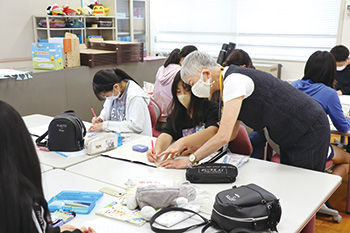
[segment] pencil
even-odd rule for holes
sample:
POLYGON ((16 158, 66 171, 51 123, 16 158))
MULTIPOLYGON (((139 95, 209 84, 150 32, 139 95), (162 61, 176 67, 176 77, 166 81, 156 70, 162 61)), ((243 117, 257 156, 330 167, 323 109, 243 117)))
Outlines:
POLYGON ((97 117, 93 108, 91 108, 91 110, 95 118, 97 118, 97 117))
MULTIPOLYGON (((152 148, 152 153, 155 154, 155 151, 154 144, 153 140, 151 140, 152 148)), ((154 163, 155 165, 157 161, 155 157, 153 157, 154 161, 154 163)))

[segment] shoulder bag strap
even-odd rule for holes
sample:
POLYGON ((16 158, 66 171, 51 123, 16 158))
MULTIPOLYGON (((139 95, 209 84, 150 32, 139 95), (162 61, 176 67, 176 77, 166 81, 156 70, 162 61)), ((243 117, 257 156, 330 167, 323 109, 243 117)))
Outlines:
POLYGON ((206 224, 209 222, 207 219, 196 212, 188 209, 177 207, 173 207, 169 208, 163 209, 159 211, 154 215, 153 216, 150 221, 151 230, 158 233, 181 233, 186 231, 206 224), (164 229, 158 228, 153 226, 153 224, 157 218, 161 215, 171 211, 177 211, 190 212, 197 215, 201 218, 202 218, 203 222, 195 225, 190 226, 185 228, 177 229, 164 229))
POLYGON ((45 133, 36 139, 36 141, 35 141, 37 146, 44 147, 48 147, 47 142, 48 144, 48 141, 42 142, 43 139, 48 135, 48 131, 45 132, 45 133))

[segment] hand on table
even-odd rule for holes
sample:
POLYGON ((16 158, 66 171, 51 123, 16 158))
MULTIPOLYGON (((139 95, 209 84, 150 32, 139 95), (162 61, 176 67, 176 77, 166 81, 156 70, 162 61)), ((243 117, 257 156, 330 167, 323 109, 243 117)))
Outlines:
POLYGON ((169 159, 164 161, 164 159, 160 164, 160 166, 167 168, 173 168, 180 169, 187 168, 190 162, 188 158, 185 158, 181 159, 169 159))
POLYGON ((79 229, 84 233, 96 233, 96 231, 90 227, 86 228, 87 227, 83 227, 79 229))
POLYGON ((90 132, 95 131, 102 131, 103 127, 103 123, 97 123, 95 124, 94 124, 90 127, 88 131, 90 132))
POLYGON ((98 123, 102 123, 104 121, 99 117, 93 117, 91 121, 93 125, 98 123))
POLYGON ((158 154, 160 153, 155 152, 157 153, 153 153, 153 149, 151 148, 149 149, 148 149, 147 153, 146 153, 148 161, 153 162, 156 164, 158 158, 158 154))

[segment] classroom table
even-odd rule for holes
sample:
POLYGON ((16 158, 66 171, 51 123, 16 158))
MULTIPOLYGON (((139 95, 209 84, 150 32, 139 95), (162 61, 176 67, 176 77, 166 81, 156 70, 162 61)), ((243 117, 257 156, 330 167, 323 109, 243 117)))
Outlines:
POLYGON ((41 172, 45 172, 54 169, 52 168, 54 167, 50 166, 44 164, 40 164, 41 168, 41 172))
MULTIPOLYGON (((62 154, 50 151, 44 151, 37 149, 37 153, 41 164, 47 165, 57 169, 65 169, 68 167, 93 158, 99 156, 99 154, 93 155, 88 155, 84 154, 76 156, 66 158, 62 154)), ((24 116, 23 119, 30 133, 33 133, 31 129, 35 130, 34 134, 40 135, 45 133, 45 129, 47 129, 49 124, 53 118, 53 117, 43 115, 39 114, 34 114, 32 115, 24 116)), ((128 140, 132 140, 138 137, 138 135, 132 134, 122 134, 123 142, 127 142, 128 140)), ((91 124, 85 121, 84 123, 87 129, 91 124)), ((33 137, 34 142, 37 137, 33 137)))
MULTIPOLYGON (((45 198, 47 201, 59 193, 64 190, 89 191, 95 192, 104 187, 109 187, 119 191, 124 192, 124 190, 112 185, 76 174, 65 171, 61 169, 56 169, 42 173, 43 186, 45 198)), ((149 224, 146 224, 139 226, 97 215, 95 213, 116 199, 116 197, 106 194, 103 195, 96 203, 96 205, 90 214, 79 214, 72 220, 67 223, 76 227, 87 226, 92 226, 97 233, 110 233, 114 232, 123 233, 129 233, 152 232, 149 224)), ((190 224, 198 223, 198 219, 191 219, 190 224)), ((200 232, 200 228, 199 228, 188 232, 200 232)), ((184 227, 187 225, 180 225, 180 227, 184 227)), ((208 231, 209 233, 216 231, 208 231)))
MULTIPOLYGON (((341 177, 319 172, 313 171, 256 159, 250 158, 248 162, 239 168, 237 180, 232 184, 194 184, 198 188, 206 191, 211 194, 211 200, 202 206, 201 211, 210 215, 216 192, 230 188, 233 184, 238 186, 251 183, 257 184, 273 193, 280 199, 282 208, 282 217, 278 228, 279 232, 287 233, 292 232, 299 232, 307 225, 310 220, 314 220, 314 216, 321 206, 333 193, 338 188, 341 183, 341 177)), ((185 180, 185 169, 166 169, 161 167, 155 168, 138 164, 102 157, 98 157, 70 167, 66 171, 73 173, 120 187, 125 187, 124 184, 128 179, 145 180, 152 179, 165 179, 185 180)), ((135 143, 140 143, 140 141, 132 141, 123 146, 130 148, 135 143)), ((150 138, 145 138, 143 145, 150 145, 150 138)))

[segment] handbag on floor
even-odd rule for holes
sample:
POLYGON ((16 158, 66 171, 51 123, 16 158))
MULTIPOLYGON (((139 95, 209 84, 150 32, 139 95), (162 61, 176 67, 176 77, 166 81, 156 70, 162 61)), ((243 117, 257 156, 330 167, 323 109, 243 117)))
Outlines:
POLYGON ((37 146, 42 147, 46 147, 52 151, 65 151, 65 152, 82 150, 84 147, 84 137, 86 134, 86 129, 81 119, 74 110, 68 110, 54 117, 54 119, 49 123, 48 131, 39 137, 36 141, 37 146), (48 140, 44 142, 41 141, 48 135, 48 140))

